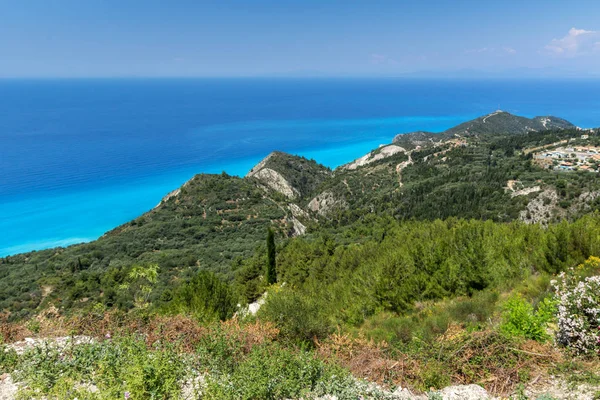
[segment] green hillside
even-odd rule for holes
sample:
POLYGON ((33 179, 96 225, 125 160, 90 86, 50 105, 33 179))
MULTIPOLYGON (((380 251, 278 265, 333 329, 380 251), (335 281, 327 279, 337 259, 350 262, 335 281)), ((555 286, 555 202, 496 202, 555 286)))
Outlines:
MULTIPOLYGON (((393 216, 397 221, 446 219, 451 217, 480 219, 504 222, 535 217, 543 223, 571 220, 600 208, 600 196, 590 196, 600 189, 600 181, 590 172, 564 173, 542 169, 533 164, 525 149, 565 140, 581 141, 579 130, 561 129, 543 132, 482 134, 461 140, 445 139, 416 149, 403 151, 354 169, 339 168, 333 172, 311 160, 279 152, 272 153, 244 178, 221 175, 198 175, 152 210, 128 223, 116 228, 94 242, 78 245, 11 256, 0 259, 0 309, 7 310, 13 319, 25 317, 52 303, 63 311, 91 307, 98 299, 108 306, 132 307, 132 298, 114 289, 134 264, 157 264, 159 268, 159 283, 152 296, 158 299, 166 289, 174 287, 200 271, 212 271, 231 282, 244 260, 249 259, 263 242, 267 227, 275 227, 280 241, 310 231, 315 234, 364 220, 367 215, 393 216), (543 215, 532 215, 527 209, 529 202, 554 192, 557 196, 543 211, 543 215), (518 182, 520 188, 539 187, 536 191, 516 196, 507 187, 509 181, 518 182)), ((487 124, 497 119, 513 118, 501 114, 488 117, 487 124)), ((599 139, 593 134, 585 143, 593 143, 599 139)))

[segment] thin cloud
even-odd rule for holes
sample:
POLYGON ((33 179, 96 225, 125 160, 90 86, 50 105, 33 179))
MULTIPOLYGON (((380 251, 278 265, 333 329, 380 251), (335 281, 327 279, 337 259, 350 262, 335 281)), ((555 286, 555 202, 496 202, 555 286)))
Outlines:
POLYGON ((587 54, 599 50, 598 41, 600 37, 600 32, 596 31, 573 28, 571 28, 565 37, 558 39, 553 39, 549 44, 544 47, 544 52, 551 55, 559 57, 573 57, 587 54))
POLYGON ((484 48, 472 49, 465 50, 465 54, 469 54, 482 53, 488 52, 490 49, 486 47, 482 47, 484 48))
POLYGON ((515 54, 516 50, 511 47, 505 46, 499 49, 492 47, 485 47, 474 49, 469 49, 464 51, 465 54, 485 54, 483 53, 499 55, 506 54, 515 54))

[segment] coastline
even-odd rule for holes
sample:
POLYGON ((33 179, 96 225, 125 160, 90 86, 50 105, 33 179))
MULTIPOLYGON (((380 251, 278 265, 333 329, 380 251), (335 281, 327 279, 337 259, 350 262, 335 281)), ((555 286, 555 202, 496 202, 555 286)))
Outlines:
MULTIPOLYGON (((3 202, 0 211, 0 231, 13 232, 11 240, 0 245, 0 258, 30 251, 37 251, 93 241, 114 228, 133 219, 155 207, 165 195, 178 188, 195 175, 201 173, 218 174, 224 171, 230 175, 244 177, 249 170, 269 153, 223 163, 217 163, 201 170, 190 167, 184 169, 166 172, 157 176, 142 177, 127 181, 102 186, 70 191, 40 198, 31 197, 3 202), (38 225, 35 231, 37 238, 30 240, 24 236, 14 235, 20 224, 38 225), (63 235, 57 236, 55 231, 60 231, 63 235)), ((312 159, 333 169, 339 166, 352 161, 383 144, 390 144, 393 136, 387 139, 382 137, 343 145, 331 145, 327 147, 294 151, 290 153, 312 159)))

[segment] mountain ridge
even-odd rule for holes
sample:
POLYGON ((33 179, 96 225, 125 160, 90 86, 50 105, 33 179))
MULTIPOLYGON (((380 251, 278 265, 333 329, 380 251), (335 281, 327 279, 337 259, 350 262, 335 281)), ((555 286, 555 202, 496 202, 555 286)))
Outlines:
POLYGON ((394 138, 392 143, 405 144, 416 146, 420 146, 436 140, 490 133, 503 134, 512 134, 534 132, 557 129, 578 129, 575 125, 564 119, 552 116, 537 116, 533 118, 528 118, 511 114, 502 110, 498 110, 491 113, 457 125, 441 132, 418 131, 398 134, 394 138))

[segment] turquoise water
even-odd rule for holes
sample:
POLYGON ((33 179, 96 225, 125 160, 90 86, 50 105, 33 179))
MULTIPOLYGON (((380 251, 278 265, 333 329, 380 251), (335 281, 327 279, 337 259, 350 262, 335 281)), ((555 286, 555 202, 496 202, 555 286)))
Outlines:
POLYGON ((90 240, 154 207, 164 195, 199 172, 242 175, 272 150, 282 150, 306 156, 332 167, 351 161, 383 143, 389 143, 395 134, 416 130, 440 131, 498 108, 528 117, 551 114, 563 117, 582 127, 600 126, 600 82, 495 81, 316 80, 148 80, 0 81, 0 256, 90 240))

